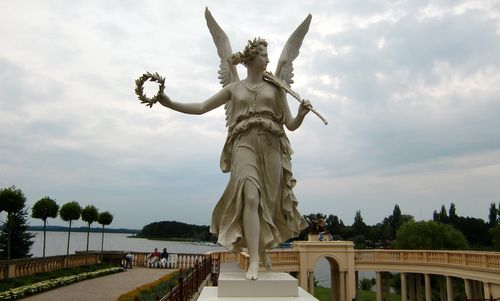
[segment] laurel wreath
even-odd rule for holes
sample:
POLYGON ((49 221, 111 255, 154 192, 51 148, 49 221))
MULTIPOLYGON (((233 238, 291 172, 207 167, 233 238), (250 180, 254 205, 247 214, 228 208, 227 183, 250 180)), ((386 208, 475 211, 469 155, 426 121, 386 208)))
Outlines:
POLYGON ((141 104, 145 104, 151 108, 159 99, 164 92, 165 86, 165 78, 161 76, 157 73, 146 72, 139 78, 135 81, 136 85, 135 92, 141 102, 141 104), (148 98, 144 93, 143 85, 147 80, 159 83, 159 89, 157 94, 153 98, 148 98))

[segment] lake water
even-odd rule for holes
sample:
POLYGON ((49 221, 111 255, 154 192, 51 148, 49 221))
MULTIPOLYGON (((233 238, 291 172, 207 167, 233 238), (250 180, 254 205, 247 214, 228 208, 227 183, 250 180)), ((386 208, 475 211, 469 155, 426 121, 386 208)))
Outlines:
MULTIPOLYGON (((109 251, 123 251, 152 252, 154 248, 161 250, 166 247, 169 253, 203 253, 213 251, 223 251, 224 247, 212 246, 207 246, 186 242, 164 241, 149 240, 140 238, 128 238, 132 234, 116 233, 105 233, 104 242, 104 250, 109 251)), ((67 244, 67 232, 55 232, 47 231, 46 256, 65 255, 67 244)), ((326 259, 322 258, 315 264, 315 275, 316 279, 321 286, 330 287, 330 268, 329 263, 326 259)), ((81 232, 72 232, 70 239, 70 254, 74 254, 76 250, 83 251, 86 249, 86 243, 87 233, 81 232)), ((31 251, 34 257, 41 257, 43 245, 43 231, 32 231, 35 236, 31 251)), ((90 233, 89 246, 89 250, 101 251, 101 233, 90 233)), ((359 272, 359 278, 373 278, 375 273, 369 272, 359 272)))
MULTIPOLYGON (((124 251, 151 252, 156 248, 161 251, 165 247, 169 253, 203 253, 211 251, 221 251, 225 248, 214 246, 207 246, 186 242, 162 241, 150 240, 139 238, 127 238, 132 234, 118 233, 105 233, 104 238, 104 250, 109 251, 124 251)), ((47 256, 66 255, 68 233, 64 232, 48 231, 46 239, 47 239, 45 250, 47 256)), ((81 232, 72 232, 70 238, 70 245, 69 250, 70 254, 74 254, 76 250, 81 251, 86 251, 86 245, 87 233, 81 232)), ((43 231, 34 231, 30 233, 35 234, 34 243, 31 249, 31 253, 35 257, 41 257, 43 252, 43 231)), ((89 242, 89 250, 101 251, 101 233, 90 233, 89 242)))

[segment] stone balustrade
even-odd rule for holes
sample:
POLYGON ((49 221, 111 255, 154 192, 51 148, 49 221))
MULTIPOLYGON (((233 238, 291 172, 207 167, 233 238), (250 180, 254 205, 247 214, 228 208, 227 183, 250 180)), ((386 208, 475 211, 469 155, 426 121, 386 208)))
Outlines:
MULTIPOLYGON (((150 252, 139 252, 133 251, 129 252, 121 251, 104 251, 103 254, 103 262, 105 262, 117 265, 121 263, 127 253, 133 254, 132 266, 144 267, 148 267, 148 261, 150 252)), ((208 256, 207 254, 203 254, 177 253, 169 253, 168 259, 164 268, 187 268, 194 267, 196 263, 198 263, 208 256)))
MULTIPOLYGON (((370 263, 391 263, 403 265, 406 263, 416 264, 437 265, 447 265, 460 266, 466 268, 500 271, 500 252, 457 251, 425 250, 380 250, 354 250, 354 256, 355 264, 360 265, 370 263)), ((291 250, 274 250, 266 252, 273 262, 273 267, 285 266, 295 266, 295 270, 298 270, 299 262, 299 252, 291 250)), ((243 268, 248 264, 248 254, 245 252, 236 255, 228 252, 216 252, 222 263, 238 261, 243 268)))
POLYGON ((11 260, 10 268, 7 264, 7 261, 0 261, 0 280, 5 279, 7 275, 7 268, 10 269, 10 277, 14 278, 32 275, 42 272, 49 272, 61 269, 65 267, 78 267, 87 264, 94 264, 99 262, 99 253, 93 252, 89 252, 88 257, 83 253, 66 256, 63 255, 59 256, 51 256, 43 258, 33 258, 15 259, 11 260))
POLYGON ((431 264, 440 264, 455 265, 467 267, 487 269, 500 270, 500 253, 496 252, 455 251, 440 251, 430 250, 426 251, 404 250, 357 250, 355 253, 355 260, 357 263, 380 262, 410 263, 431 264))
MULTIPOLYGON (((49 272, 58 270, 67 267, 78 267, 91 264, 96 264, 102 261, 108 263, 115 265, 119 265, 128 252, 120 251, 105 251, 102 255, 98 252, 89 252, 87 258, 84 252, 77 251, 77 254, 72 254, 67 257, 63 255, 59 256, 51 256, 43 258, 33 258, 15 259, 11 260, 10 269, 10 277, 14 278, 32 275, 42 272, 49 272)), ((181 254, 171 253, 167 262, 165 268, 187 268, 194 267, 197 262, 201 262, 208 255, 204 254, 181 254)), ((144 267, 148 266, 148 252, 130 252, 135 256, 132 265, 144 267)), ((7 275, 7 261, 0 261, 0 280, 5 279, 7 275)), ((224 258, 231 256, 223 254, 224 258)))

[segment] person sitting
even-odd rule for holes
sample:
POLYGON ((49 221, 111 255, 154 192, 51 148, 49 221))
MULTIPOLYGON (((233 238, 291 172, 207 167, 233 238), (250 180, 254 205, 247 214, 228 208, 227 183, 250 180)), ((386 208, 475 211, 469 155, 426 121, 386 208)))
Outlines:
POLYGON ((157 248, 155 248, 153 252, 147 256, 147 266, 151 268, 155 268, 159 266, 160 258, 160 253, 159 253, 157 248))
POLYGON ((163 250, 160 257, 162 259, 164 258, 168 260, 168 255, 169 255, 167 251, 167 248, 163 248, 163 250))
POLYGON ((163 250, 160 256, 160 267, 165 268, 167 267, 168 259, 169 253, 168 255, 167 248, 163 248, 163 250))

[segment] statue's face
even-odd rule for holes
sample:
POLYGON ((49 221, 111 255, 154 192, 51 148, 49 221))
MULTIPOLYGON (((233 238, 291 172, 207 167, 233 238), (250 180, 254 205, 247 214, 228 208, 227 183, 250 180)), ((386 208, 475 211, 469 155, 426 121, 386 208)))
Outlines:
POLYGON ((249 65, 253 68, 255 68, 259 71, 263 72, 267 69, 267 65, 269 62, 268 56, 267 47, 261 45, 260 47, 259 45, 260 50, 259 54, 251 61, 249 65))

